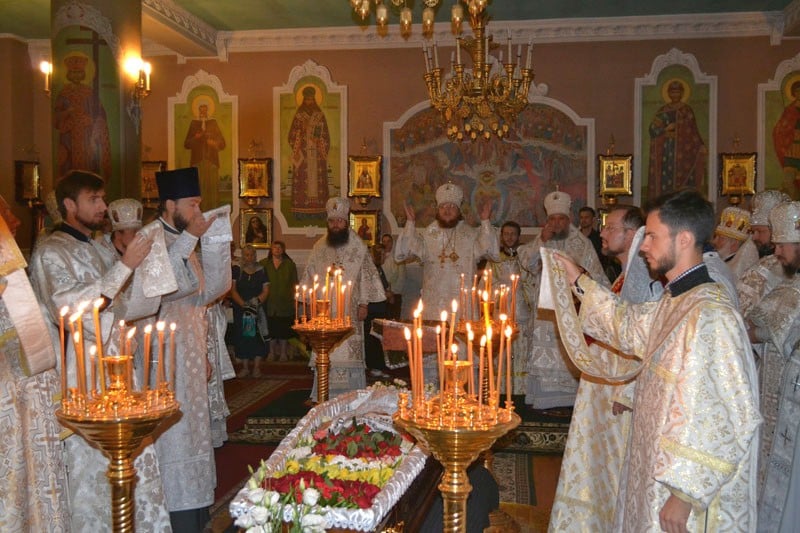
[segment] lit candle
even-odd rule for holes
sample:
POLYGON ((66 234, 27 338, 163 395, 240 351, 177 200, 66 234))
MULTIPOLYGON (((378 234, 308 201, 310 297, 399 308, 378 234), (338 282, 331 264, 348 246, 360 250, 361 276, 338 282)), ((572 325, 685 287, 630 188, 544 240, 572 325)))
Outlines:
POLYGON ((148 324, 144 330, 144 374, 142 390, 145 390, 149 388, 150 367, 151 336, 152 330, 152 324, 148 324))
POLYGON ((444 309, 440 314, 441 325, 439 330, 437 327, 437 353, 442 354, 446 349, 445 334, 447 326, 447 319, 448 313, 444 309))
POLYGON ((415 368, 417 376, 418 387, 420 391, 420 400, 423 400, 424 390, 423 361, 422 342, 423 331, 421 327, 416 329, 415 350, 415 368))
POLYGON ((417 386, 416 379, 414 368, 414 364, 411 341, 411 333, 408 327, 404 327, 404 336, 406 340, 407 348, 407 352, 409 372, 410 379, 411 383, 412 395, 412 403, 416 405, 417 386))
POLYGON ((444 345, 442 341, 443 336, 442 333, 442 326, 437 324, 436 329, 436 335, 437 357, 437 362, 440 362, 442 358, 442 353, 444 345))
POLYGON ((487 328, 487 348, 486 352, 487 362, 487 367, 488 385, 489 387, 487 400, 494 398, 494 372, 493 363, 492 340, 493 330, 491 326, 487 328))
POLYGON ((85 338, 83 327, 83 314, 86 308, 89 304, 89 302, 83 302, 78 305, 77 316, 77 329, 80 335, 80 342, 78 346, 76 346, 76 353, 78 362, 82 372, 80 377, 82 384, 82 388, 81 392, 86 395, 87 391, 86 380, 87 379, 86 372, 86 366, 84 346, 85 338))
POLYGON ((516 308, 516 298, 517 288, 519 280, 519 275, 511 275, 512 282, 511 295, 511 311, 510 309, 511 318, 510 319, 512 323, 515 323, 516 308))
POLYGON ((125 320, 120 320, 118 324, 119 328, 119 341, 118 352, 117 350, 118 355, 123 355, 124 342, 125 338, 125 320))
POLYGON ((99 298, 94 301, 93 314, 96 342, 98 370, 98 375, 100 382, 100 390, 101 394, 105 394, 105 387, 104 354, 102 344, 102 331, 99 313, 99 309, 104 303, 104 298, 99 298))
POLYGON ((175 335, 176 325, 173 321, 170 325, 170 370, 171 376, 170 381, 172 390, 175 391, 176 379, 176 368, 175 339, 175 335))
POLYGON ((156 375, 156 388, 160 387, 161 384, 165 382, 165 371, 164 350, 164 339, 165 321, 158 321, 156 327, 158 334, 158 346, 159 350, 158 357, 158 363, 156 375))
MULTIPOLYGON (((483 402, 483 385, 484 363, 484 355, 486 343, 486 335, 482 335, 480 340, 479 357, 479 364, 478 385, 478 401, 479 407, 483 402)), ((479 416, 481 411, 479 409, 479 416)))
POLYGON ((308 310, 308 308, 306 304, 306 298, 307 286, 303 284, 302 288, 302 292, 303 316, 303 321, 307 320, 308 310))
POLYGON ((295 292, 294 309, 295 307, 295 323, 299 322, 298 321, 298 310, 299 290, 299 285, 296 285, 295 292))
POLYGON ((452 345, 454 336, 456 317, 457 312, 458 308, 458 303, 454 298, 451 303, 452 314, 451 317, 451 325, 449 335, 448 345, 452 345))
POLYGON ((507 342, 506 346, 507 350, 506 355, 507 366, 506 379, 506 397, 507 407, 511 406, 512 384, 512 371, 511 348, 511 338, 513 331, 512 326, 506 326, 506 332, 507 342))
POLYGON ((132 339, 136 332, 136 327, 133 327, 126 333, 125 351, 123 355, 133 356, 132 351, 132 339))
POLYGON ((69 311, 69 306, 65 306, 60 309, 59 328, 61 367, 61 379, 62 399, 67 399, 67 380, 66 357, 65 332, 64 325, 64 317, 69 311))
POLYGON ((474 333, 469 326, 469 323, 467 323, 467 349, 468 347, 467 361, 469 361, 469 395, 475 395, 474 386, 474 371, 473 349, 474 333))

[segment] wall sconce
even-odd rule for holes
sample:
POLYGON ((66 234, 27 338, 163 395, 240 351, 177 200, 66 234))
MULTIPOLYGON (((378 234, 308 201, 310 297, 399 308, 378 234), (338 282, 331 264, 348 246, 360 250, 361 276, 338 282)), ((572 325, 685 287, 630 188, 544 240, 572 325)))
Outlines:
POLYGON ((127 60, 125 66, 125 71, 136 80, 132 87, 130 95, 130 100, 127 106, 127 111, 129 116, 132 120, 138 133, 141 120, 141 101, 151 93, 151 64, 137 57, 134 57, 127 60))
POLYGON ((45 93, 49 94, 51 89, 51 82, 53 67, 52 63, 48 61, 42 61, 40 64, 40 70, 45 76, 45 82, 44 89, 45 93))

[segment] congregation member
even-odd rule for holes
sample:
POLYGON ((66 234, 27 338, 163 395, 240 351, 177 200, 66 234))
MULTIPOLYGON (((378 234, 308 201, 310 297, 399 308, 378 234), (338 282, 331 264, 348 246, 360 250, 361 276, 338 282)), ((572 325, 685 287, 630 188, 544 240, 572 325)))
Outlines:
POLYGON ((178 285, 177 291, 162 298, 159 320, 176 324, 175 339, 176 374, 175 393, 182 412, 181 418, 157 438, 156 444, 172 529, 177 532, 201 532, 209 518, 208 508, 214 501, 216 474, 210 431, 209 394, 208 381, 212 372, 208 359, 206 307, 226 294, 231 285, 230 221, 214 215, 207 218, 200 210, 201 194, 197 168, 191 167, 156 173, 160 205, 160 222, 164 229, 169 257, 178 285), (202 265, 195 250, 199 242, 202 253, 202 265))
POLYGON ((738 280, 746 271, 758 262, 758 251, 756 246, 750 238, 750 212, 737 207, 726 207, 721 214, 720 221, 715 230, 712 242, 715 249, 723 261, 727 263, 733 274, 734 280, 738 280))
MULTIPOLYGON (((120 352, 115 342, 118 337, 113 303, 136 268, 150 252, 152 241, 140 234, 130 242, 121 257, 99 241, 92 238, 93 232, 102 229, 107 208, 105 201, 105 182, 100 176, 86 171, 75 170, 69 173, 56 184, 56 199, 63 221, 49 236, 40 239, 31 258, 30 273, 32 284, 40 304, 47 310, 47 319, 53 330, 59 322, 61 308, 68 306, 73 311, 80 302, 93 302, 103 297, 107 304, 100 311, 101 332, 95 332, 92 320, 84 320, 85 343, 94 345, 99 334, 108 353, 120 352)), ((109 459, 78 435, 72 434, 64 440, 64 459, 68 473, 71 531, 111 531, 110 485, 96 482, 104 479, 109 459)), ((141 532, 170 530, 169 519, 165 505, 165 494, 162 488, 162 474, 152 446, 146 446, 133 463, 138 472, 135 486, 136 530, 141 532)), ((77 371, 74 362, 74 346, 67 342, 69 366, 61 371, 67 373, 69 383, 76 383, 77 371)), ((57 332, 53 332, 53 338, 58 339, 57 332)), ((88 371, 85 379, 90 382, 88 371)))
POLYGON ((759 466, 760 482, 759 519, 758 532, 797 532, 800 515, 797 504, 800 493, 800 433, 797 429, 800 425, 800 347, 800 275, 800 202, 786 202, 774 207, 769 216, 775 248, 774 255, 784 271, 784 279, 758 303, 748 317, 752 325, 751 336, 756 340, 765 342, 766 350, 761 362, 762 386, 762 411, 765 421, 759 466))
POLYGON ((394 244, 394 240, 391 234, 384 234, 381 238, 381 243, 383 247, 384 255, 383 261, 381 265, 389 285, 386 292, 387 300, 387 318, 394 320, 400 320, 402 311, 403 300, 402 295, 405 286, 406 270, 406 266, 404 262, 399 263, 395 261, 393 252, 394 244))
POLYGON ((617 500, 613 530, 627 532, 654 531, 707 531, 710 523, 715 531, 753 531, 756 527, 756 462, 761 418, 758 408, 757 377, 743 320, 720 286, 712 281, 703 262, 702 246, 711 236, 715 219, 712 205, 694 190, 685 190, 655 199, 648 216, 641 250, 652 272, 668 281, 663 295, 656 303, 628 304, 584 274, 581 268, 565 256, 556 256, 566 282, 581 302, 578 322, 584 333, 640 359, 637 372, 631 431, 617 500))
POLYGON ((509 285, 510 275, 520 276, 517 286, 515 320, 518 326, 518 332, 512 342, 513 361, 512 366, 512 386, 513 392, 521 392, 525 390, 524 367, 519 367, 526 359, 525 354, 530 350, 531 334, 532 304, 535 300, 536 296, 535 292, 536 288, 529 272, 520 265, 518 250, 520 245, 521 227, 515 221, 507 221, 500 227, 500 240, 499 261, 487 261, 487 265, 491 268, 493 279, 502 281, 509 285))
POLYGON ((261 363, 267 353, 267 345, 258 326, 258 314, 264 312, 261 308, 269 296, 271 285, 263 266, 256 261, 256 252, 254 247, 248 244, 242 248, 241 257, 241 264, 232 267, 232 283, 229 296, 232 302, 234 319, 233 328, 234 350, 242 365, 237 375, 238 378, 248 377, 251 373, 250 364, 252 360, 252 377, 257 378, 261 377, 261 363))
MULTIPOLYGON (((573 405, 578 385, 577 370, 570 364, 557 334, 553 314, 539 310, 535 302, 532 307, 535 311, 532 327, 531 348, 519 364, 525 374, 525 403, 536 409, 545 409, 573 405)), ((547 220, 540 233, 530 242, 520 246, 518 250, 521 266, 530 273, 535 286, 539 287, 542 266, 539 248, 544 247, 562 251, 588 272, 592 278, 606 286, 608 282, 592 243, 570 221, 571 197, 562 191, 554 191, 545 196, 544 204, 547 220)))
POLYGON ((70 531, 66 475, 59 436, 60 427, 55 416, 61 386, 56 365, 56 355, 43 317, 25 272, 25 261, 14 239, 21 222, 12 212, 5 200, 0 195, 0 250, 3 260, 0 266, 0 432, 3 440, 0 476, 0 532, 70 531))
POLYGON ((269 356, 278 361, 287 361, 289 357, 289 340, 297 336, 292 329, 295 317, 295 292, 298 285, 298 274, 296 264, 286 252, 285 242, 276 239, 272 244, 268 256, 260 262, 266 273, 270 286, 270 290, 264 306, 265 310, 270 337, 269 356))
POLYGON ((495 261, 499 260, 499 245, 497 233, 490 223, 491 203, 480 206, 480 225, 477 229, 470 226, 463 220, 461 208, 463 197, 463 189, 449 181, 438 188, 435 195, 436 203, 436 219, 419 233, 416 228, 416 214, 412 206, 405 204, 407 222, 398 237, 394 250, 394 260, 399 263, 416 258, 422 263, 422 281, 421 296, 424 303, 423 318, 427 320, 438 320, 443 309, 450 312, 452 300, 459 301, 459 290, 462 277, 471 284, 478 260, 485 258, 495 261))
MULTIPOLYGON (((354 230, 350 229, 348 220, 350 209, 348 198, 335 197, 328 200, 326 205, 327 217, 327 234, 318 240, 313 246, 303 275, 300 282, 300 286, 313 287, 315 275, 320 285, 324 285, 328 269, 332 273, 337 269, 341 269, 344 283, 352 282, 350 300, 344 304, 349 311, 354 331, 341 342, 330 352, 329 397, 333 398, 342 393, 366 387, 364 343, 364 323, 370 303, 385 301, 385 293, 377 270, 367 247, 354 230)), ((317 381, 315 378, 309 402, 317 402, 317 381)), ((313 352, 309 365, 315 369, 317 355, 313 352)))
MULTIPOLYGON (((592 375, 589 368, 580 379, 550 519, 549 530, 554 532, 583 531, 613 531, 614 511, 630 428, 634 378, 612 381, 592 375)), ((663 292, 659 281, 651 280, 645 260, 637 253, 644 234, 644 213, 636 206, 616 205, 607 215, 606 222, 601 231, 602 253, 619 261, 623 269, 612 285, 611 290, 622 301, 633 304, 657 300, 663 292)), ((590 356, 611 361, 620 355, 605 344, 590 343, 590 356)))

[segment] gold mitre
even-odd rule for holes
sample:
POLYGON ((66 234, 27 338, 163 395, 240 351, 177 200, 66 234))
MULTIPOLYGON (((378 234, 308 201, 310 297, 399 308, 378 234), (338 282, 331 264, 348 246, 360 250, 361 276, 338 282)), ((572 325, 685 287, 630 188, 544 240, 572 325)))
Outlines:
POLYGON ((750 213, 743 209, 736 207, 726 207, 722 213, 720 223, 716 228, 716 232, 723 235, 740 241, 744 241, 749 237, 750 221, 750 213))

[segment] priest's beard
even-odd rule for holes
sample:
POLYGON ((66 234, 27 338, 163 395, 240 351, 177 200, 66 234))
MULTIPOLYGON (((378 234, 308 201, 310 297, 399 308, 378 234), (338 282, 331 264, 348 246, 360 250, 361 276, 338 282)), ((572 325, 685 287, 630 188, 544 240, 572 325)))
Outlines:
POLYGON ((800 260, 796 260, 787 264, 782 266, 783 271, 787 279, 788 278, 793 278, 797 273, 800 268, 800 260))
POLYGON ((179 232, 183 232, 188 226, 188 220, 181 215, 178 211, 175 211, 173 215, 173 220, 174 226, 179 232))
POLYGON ((76 213, 75 217, 78 222, 85 227, 92 231, 96 231, 103 230, 105 223, 105 219, 98 221, 91 219, 84 219, 83 217, 76 213))
POLYGON ((341 229, 333 229, 329 227, 327 235, 327 244, 332 247, 337 248, 341 247, 347 244, 349 240, 350 233, 348 226, 341 229))
POLYGON ((673 269, 676 264, 676 255, 675 244, 673 243, 668 253, 656 261, 656 264, 652 267, 648 261, 648 266, 650 267, 651 273, 655 280, 666 276, 666 273, 673 269))
POLYGON ((456 227, 461 219, 461 215, 458 216, 450 220, 444 220, 440 215, 438 210, 436 214, 436 219, 440 227, 444 229, 450 229, 456 227))
POLYGON ((775 249, 774 245, 770 241, 769 243, 758 245, 757 248, 759 259, 773 254, 775 249))
POLYGON ((554 232, 551 237, 552 240, 559 240, 557 241, 565 240, 568 236, 569 232, 568 228, 558 232, 554 232))

